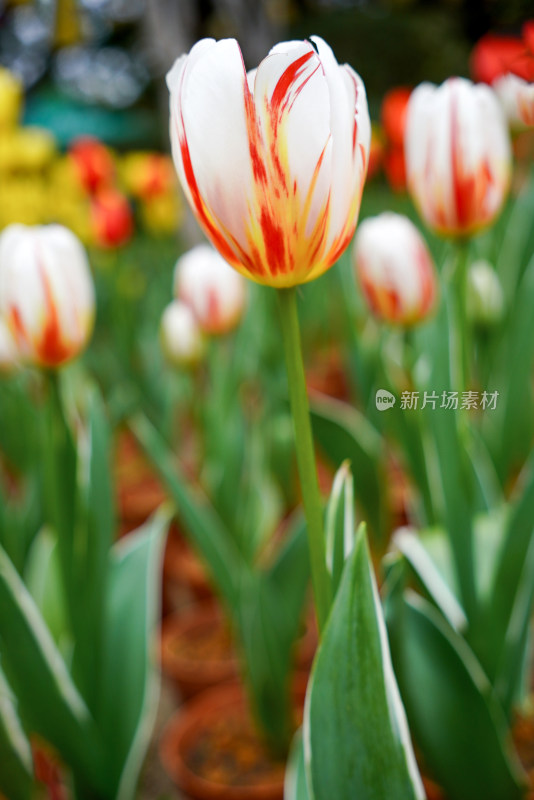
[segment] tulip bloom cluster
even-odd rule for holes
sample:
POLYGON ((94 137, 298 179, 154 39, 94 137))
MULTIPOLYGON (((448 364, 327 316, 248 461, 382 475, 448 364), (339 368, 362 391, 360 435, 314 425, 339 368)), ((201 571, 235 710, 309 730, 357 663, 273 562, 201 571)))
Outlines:
POLYGON ((229 263, 242 274, 258 282, 280 288, 293 286, 316 278, 332 266, 350 242, 355 229, 367 169, 370 137, 370 124, 364 86, 359 76, 348 66, 339 66, 326 43, 315 36, 311 41, 282 43, 273 48, 257 69, 247 75, 237 41, 204 39, 196 44, 188 55, 178 59, 167 77, 171 114, 170 131, 175 165, 187 199, 210 240, 229 263))
POLYGON ((408 187, 423 219, 430 227, 440 234, 458 237, 467 237, 491 224, 501 208, 509 186, 511 167, 509 135, 504 117, 494 92, 486 85, 475 85, 465 79, 451 78, 439 87, 426 83, 419 86, 411 95, 407 115, 405 149, 408 187))
POLYGON ((95 310, 94 288, 86 255, 81 244, 71 231, 59 225, 28 227, 20 225, 11 225, 0 236, 0 316, 6 321, 23 361, 32 365, 47 368, 58 367, 75 357, 86 345, 92 332, 95 310))
POLYGON ((415 225, 407 217, 386 212, 376 217, 366 219, 359 227, 355 241, 354 258, 357 276, 364 295, 373 313, 386 322, 408 326, 424 321, 433 309, 437 293, 437 281, 433 261, 426 245, 415 225))

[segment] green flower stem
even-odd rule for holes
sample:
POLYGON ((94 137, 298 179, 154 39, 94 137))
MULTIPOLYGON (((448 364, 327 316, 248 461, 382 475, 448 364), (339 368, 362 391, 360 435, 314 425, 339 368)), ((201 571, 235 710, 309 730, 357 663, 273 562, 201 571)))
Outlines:
POLYGON ((298 317, 296 288, 278 290, 289 390, 290 402, 293 419, 297 459, 304 507, 308 529, 308 539, 313 587, 319 630, 322 630, 329 612, 331 601, 331 584, 326 564, 322 503, 319 489, 304 370, 302 357, 300 331, 298 317))
POLYGON ((74 627, 74 611, 73 600, 75 592, 73 525, 76 460, 70 432, 64 414, 57 371, 50 371, 45 372, 47 413, 44 418, 43 462, 47 520, 57 534, 59 562, 61 571, 67 616, 72 627, 74 627))
POLYGON ((455 383, 454 389, 458 391, 461 398, 461 393, 467 389, 470 381, 469 373, 471 346, 470 324, 467 314, 467 289, 469 258, 469 245, 467 241, 459 241, 457 248, 456 261, 452 278, 453 301, 454 309, 453 323, 455 327, 454 334, 455 347, 454 354, 457 370, 454 375, 455 383))

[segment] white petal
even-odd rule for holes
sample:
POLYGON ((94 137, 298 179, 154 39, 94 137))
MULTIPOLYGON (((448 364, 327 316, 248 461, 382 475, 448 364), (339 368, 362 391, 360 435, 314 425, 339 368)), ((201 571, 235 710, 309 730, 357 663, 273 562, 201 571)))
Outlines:
POLYGON ((306 213, 306 234, 314 225, 320 211, 327 201, 331 186, 330 101, 328 86, 317 54, 308 42, 278 44, 257 68, 254 89, 254 101, 259 122, 272 184, 287 192, 287 198, 298 196, 298 205, 287 205, 287 211, 296 213, 296 219, 284 221, 288 228, 302 221, 302 214, 306 213), (271 156, 271 144, 277 154, 283 176, 282 181, 271 156))
POLYGON ((337 237, 347 222, 347 215, 354 202, 355 195, 361 194, 366 168, 361 162, 361 153, 358 146, 361 142, 367 153, 369 147, 370 125, 365 92, 357 74, 352 71, 347 72, 347 67, 340 67, 330 47, 319 37, 311 37, 317 48, 328 86, 330 101, 330 128, 332 139, 332 183, 331 216, 332 223, 329 236, 329 243, 337 237), (355 137, 355 121, 360 128, 355 137))
POLYGON ((223 40, 213 44, 206 44, 193 60, 193 49, 183 69, 180 93, 172 97, 173 123, 181 112, 194 175, 200 194, 219 227, 226 229, 244 246, 246 242, 245 227, 250 199, 253 192, 253 179, 245 107, 246 75, 240 50, 235 40, 223 40))

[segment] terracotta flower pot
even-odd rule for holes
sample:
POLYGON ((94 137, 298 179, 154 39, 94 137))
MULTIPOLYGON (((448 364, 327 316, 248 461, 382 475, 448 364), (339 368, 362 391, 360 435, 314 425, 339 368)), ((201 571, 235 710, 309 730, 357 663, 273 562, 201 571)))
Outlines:
POLYGON ((205 566, 174 523, 170 529, 165 552, 163 569, 165 606, 171 610, 176 608, 179 604, 176 598, 181 596, 184 591, 188 592, 193 600, 199 603, 215 602, 215 597, 205 566))
POLYGON ((203 690, 221 683, 238 680, 239 667, 231 636, 222 614, 216 606, 206 606, 194 606, 180 613, 174 614, 164 620, 161 635, 161 664, 163 673, 171 678, 182 698, 189 698, 203 690))
POLYGON ((140 449, 132 434, 128 431, 122 431, 119 435, 117 445, 115 471, 117 490, 117 502, 121 524, 121 535, 135 529, 144 523, 153 512, 167 499, 167 495, 153 469, 140 449))
MULTIPOLYGON (((171 719, 160 742, 160 758, 167 772, 185 794, 194 800, 283 800, 283 791, 285 763, 272 758, 256 732, 250 713, 243 688, 235 683, 209 689, 189 703, 171 719)), ((302 708, 305 689, 300 685, 296 693, 302 708)))

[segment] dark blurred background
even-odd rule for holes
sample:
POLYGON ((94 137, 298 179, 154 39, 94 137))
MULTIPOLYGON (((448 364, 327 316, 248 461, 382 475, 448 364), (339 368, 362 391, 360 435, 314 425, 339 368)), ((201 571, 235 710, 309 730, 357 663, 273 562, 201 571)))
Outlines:
POLYGON ((314 33, 323 36, 333 48, 339 61, 348 61, 363 76, 368 92, 372 117, 376 117, 381 99, 387 90, 396 85, 414 85, 425 79, 439 82, 451 74, 469 74, 469 54, 474 43, 487 32, 519 34, 522 22, 534 12, 532 2, 520 0, 265 0, 5 0, 0 0, 0 63, 20 76, 27 90, 25 123, 50 126, 64 145, 79 133, 92 133, 117 147, 167 146, 166 128, 155 114, 167 104, 163 76, 173 60, 202 36, 235 37, 240 41, 248 68, 257 64, 273 44, 285 38, 302 38, 314 33))

